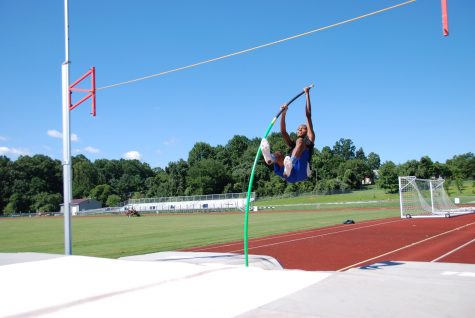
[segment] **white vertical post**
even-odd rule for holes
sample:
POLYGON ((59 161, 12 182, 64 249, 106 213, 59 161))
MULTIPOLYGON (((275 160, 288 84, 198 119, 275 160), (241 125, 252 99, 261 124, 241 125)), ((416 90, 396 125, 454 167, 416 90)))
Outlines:
POLYGON ((69 93, 69 34, 68 11, 68 0, 64 0, 65 30, 65 60, 62 66, 62 114, 63 136, 63 190, 64 204, 63 208, 64 218, 64 231, 65 255, 72 255, 71 230, 71 214, 72 184, 71 154, 70 137, 70 126, 69 93))
POLYGON ((434 200, 433 195, 434 197, 433 189, 433 185, 432 180, 429 180, 430 189, 431 205, 432 214, 435 214, 434 204, 434 200))
POLYGON ((403 207, 402 190, 402 183, 401 178, 402 177, 398 176, 399 190, 400 202, 400 206, 401 218, 405 217, 404 216, 403 213, 403 207))

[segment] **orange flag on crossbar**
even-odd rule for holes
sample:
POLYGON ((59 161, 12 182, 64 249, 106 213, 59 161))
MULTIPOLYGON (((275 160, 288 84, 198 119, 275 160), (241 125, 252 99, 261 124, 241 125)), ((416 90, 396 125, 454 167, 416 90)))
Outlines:
POLYGON ((448 36, 449 34, 448 19, 447 0, 441 0, 442 10, 442 16, 443 34, 444 36, 448 36))

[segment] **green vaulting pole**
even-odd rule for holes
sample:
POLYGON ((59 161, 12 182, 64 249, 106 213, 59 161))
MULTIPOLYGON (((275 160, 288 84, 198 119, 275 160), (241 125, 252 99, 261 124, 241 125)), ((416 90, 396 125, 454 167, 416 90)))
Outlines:
MULTIPOLYGON (((248 229, 249 217, 249 206, 252 189, 253 180, 254 180, 255 169, 261 153, 260 143, 255 158, 254 163, 252 167, 248 189, 247 193, 245 214, 244 225, 244 243, 245 263, 246 267, 249 266, 248 247, 248 241, 249 233, 248 229)), ((275 116, 271 121, 262 139, 267 138, 267 137, 272 128, 276 121, 283 111, 282 108, 275 116)), ((288 106, 297 99, 305 93, 305 91, 302 91, 289 101, 286 105, 288 106)), ((313 84, 308 87, 309 89, 314 87, 313 84)))

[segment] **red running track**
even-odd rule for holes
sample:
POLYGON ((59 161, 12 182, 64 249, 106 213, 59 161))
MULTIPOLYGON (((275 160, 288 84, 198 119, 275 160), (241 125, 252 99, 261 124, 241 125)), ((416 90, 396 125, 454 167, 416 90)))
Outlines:
MULTIPOLYGON (((383 261, 413 261, 466 263, 475 264, 475 214, 449 218, 432 218, 406 219, 394 218, 360 222, 353 224, 344 224, 328 227, 288 233, 249 240, 249 254, 272 256, 279 261, 284 268, 292 269, 332 271, 339 271, 383 261)), ((243 253, 243 241, 190 249, 187 251, 222 252, 243 253)))

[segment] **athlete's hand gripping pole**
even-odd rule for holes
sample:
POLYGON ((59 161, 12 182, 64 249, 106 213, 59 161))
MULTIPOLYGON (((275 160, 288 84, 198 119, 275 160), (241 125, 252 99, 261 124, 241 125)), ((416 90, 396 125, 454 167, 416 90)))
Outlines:
MULTIPOLYGON (((303 91, 298 94, 286 103, 287 107, 297 99, 304 94, 305 94, 305 88, 303 91)), ((279 117, 284 110, 285 109, 281 109, 277 114, 274 121, 279 117)), ((314 87, 314 84, 312 84, 306 87, 306 88, 310 89, 309 90, 314 87)))

